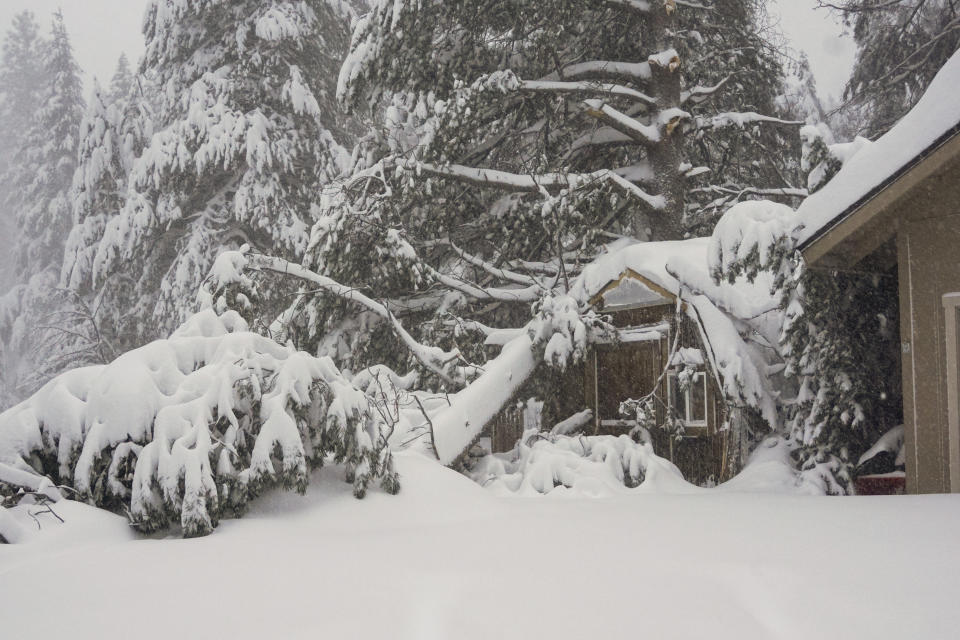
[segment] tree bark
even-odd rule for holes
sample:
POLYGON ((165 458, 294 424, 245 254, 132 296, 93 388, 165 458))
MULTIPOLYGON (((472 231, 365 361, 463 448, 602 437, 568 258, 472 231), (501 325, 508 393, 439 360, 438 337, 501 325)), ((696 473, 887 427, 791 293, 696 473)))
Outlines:
MULTIPOLYGON (((673 240, 682 239, 682 226, 685 200, 684 195, 684 179, 679 168, 683 160, 682 147, 682 136, 679 130, 673 131, 660 117, 666 110, 681 108, 681 80, 679 68, 680 60, 670 64, 657 64, 651 59, 651 90, 656 99, 656 106, 651 115, 651 121, 659 123, 662 133, 660 141, 649 149, 649 156, 654 172, 657 193, 663 196, 666 202, 664 209, 650 218, 651 240, 673 240)), ((650 30, 647 40, 651 43, 651 55, 673 49, 672 34, 676 27, 676 5, 670 0, 658 0, 651 8, 649 24, 650 30)), ((640 234, 644 229, 633 228, 634 234, 640 234)))

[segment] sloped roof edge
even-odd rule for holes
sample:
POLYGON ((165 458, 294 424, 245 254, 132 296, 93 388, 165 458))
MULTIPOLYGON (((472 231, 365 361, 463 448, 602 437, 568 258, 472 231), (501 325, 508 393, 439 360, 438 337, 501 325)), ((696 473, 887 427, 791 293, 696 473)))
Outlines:
POLYGON ((935 152, 960 134, 960 122, 958 122, 909 162, 893 173, 869 191, 865 195, 842 211, 828 222, 820 227, 797 246, 802 253, 824 236, 828 234, 855 213, 866 206, 895 183, 921 164, 935 152))

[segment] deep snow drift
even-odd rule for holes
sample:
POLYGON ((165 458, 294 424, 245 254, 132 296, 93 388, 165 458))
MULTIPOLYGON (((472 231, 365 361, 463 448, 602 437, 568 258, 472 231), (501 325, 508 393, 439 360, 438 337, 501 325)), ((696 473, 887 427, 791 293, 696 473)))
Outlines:
POLYGON ((680 484, 642 487, 588 500, 558 490, 542 498, 502 497, 415 453, 401 453, 396 460, 404 488, 397 497, 373 491, 364 501, 354 501, 337 468, 324 469, 306 497, 277 492, 263 497, 244 519, 225 521, 213 535, 198 539, 138 540, 123 519, 73 502, 56 506, 66 525, 43 516, 41 531, 19 510, 13 513, 32 529, 26 544, 0 546, 0 619, 4 638, 139 638, 454 638, 937 638, 960 623, 960 556, 954 552, 960 523, 960 496, 845 498, 745 493, 771 484, 777 459, 756 461, 733 485, 705 491, 680 484))

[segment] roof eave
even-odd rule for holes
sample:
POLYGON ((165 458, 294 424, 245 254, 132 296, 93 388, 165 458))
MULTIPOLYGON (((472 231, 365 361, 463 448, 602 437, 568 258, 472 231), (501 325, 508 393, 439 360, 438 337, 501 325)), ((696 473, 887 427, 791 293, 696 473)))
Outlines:
POLYGON ((886 202, 881 202, 880 196, 885 194, 909 175, 919 170, 925 175, 931 174, 954 155, 952 150, 945 150, 944 147, 952 142, 960 153, 960 122, 958 122, 913 159, 871 190, 864 196, 802 242, 798 248, 807 263, 812 265, 829 254, 851 232, 857 229, 862 225, 852 225, 854 229, 844 230, 839 228, 856 216, 863 218, 863 225, 886 208, 886 202), (930 159, 934 159, 933 166, 927 167, 930 171, 922 171, 930 159), (833 237, 835 232, 840 232, 840 237, 833 237), (937 153, 942 151, 950 151, 950 153, 937 153))

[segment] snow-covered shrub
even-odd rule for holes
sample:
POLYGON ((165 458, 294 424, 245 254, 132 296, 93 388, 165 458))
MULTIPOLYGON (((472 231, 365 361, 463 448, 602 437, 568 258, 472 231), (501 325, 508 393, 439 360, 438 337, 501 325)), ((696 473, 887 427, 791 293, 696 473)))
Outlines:
POLYGON ((529 495, 547 494, 560 487, 591 493, 609 492, 617 488, 638 486, 644 481, 646 470, 651 460, 656 457, 650 443, 638 443, 626 435, 608 436, 561 435, 528 430, 512 451, 489 455, 477 460, 467 475, 480 484, 494 489, 529 495))
POLYGON ((224 515, 241 515, 249 499, 275 484, 305 492, 310 471, 330 459, 344 463, 356 497, 363 497, 371 480, 378 479, 391 493, 399 489, 382 420, 370 397, 344 377, 329 358, 316 358, 249 331, 246 322, 232 310, 219 315, 209 308, 194 315, 167 340, 159 340, 123 355, 110 364, 72 370, 54 379, 28 400, 0 415, 0 463, 74 487, 82 499, 116 510, 126 510, 136 528, 149 532, 178 522, 185 536, 207 535, 224 515))

